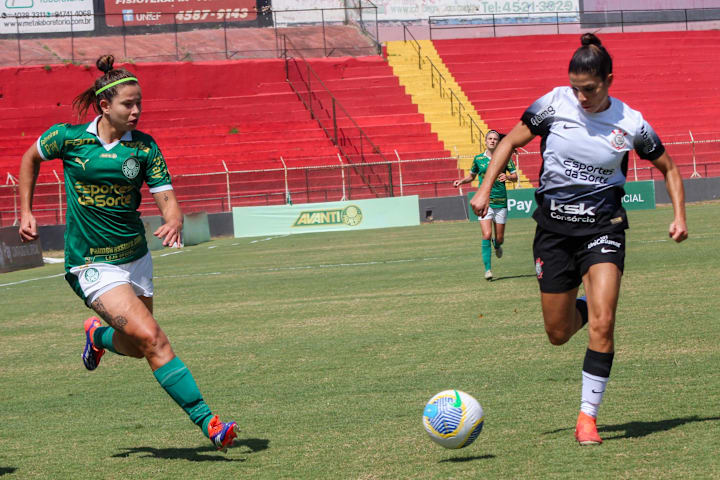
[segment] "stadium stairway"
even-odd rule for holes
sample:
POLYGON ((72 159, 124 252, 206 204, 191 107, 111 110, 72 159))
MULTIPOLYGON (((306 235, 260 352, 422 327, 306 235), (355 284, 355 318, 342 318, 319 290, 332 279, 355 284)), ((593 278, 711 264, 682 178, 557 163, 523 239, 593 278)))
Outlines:
MULTIPOLYGON (((398 158, 404 161, 401 172, 395 164, 392 171, 393 181, 396 187, 402 177, 404 195, 417 194, 421 196, 446 196, 458 194, 451 182, 458 177, 456 164, 451 154, 437 136, 399 82, 392 69, 381 56, 342 59, 341 63, 320 59, 309 60, 313 69, 342 107, 339 122, 345 137, 351 144, 357 145, 360 141, 361 129, 386 160, 394 161, 398 158), (342 117, 346 112, 354 121, 342 117), (433 158, 433 161, 419 161, 433 158)), ((320 88, 315 92, 320 95, 320 88)))
MULTIPOLYGON (((684 177, 694 174, 693 157, 698 165, 697 172, 704 177, 720 175, 720 129, 717 125, 717 112, 720 107, 720 87, 715 80, 720 73, 720 66, 708 52, 720 48, 720 31, 685 31, 600 34, 601 39, 614 59, 614 79, 610 94, 643 113, 644 117, 657 131, 684 177), (690 145, 691 135, 693 140, 703 142, 690 145)), ((501 131, 508 131, 517 123, 524 110, 535 100, 555 87, 568 84, 567 67, 572 54, 579 45, 579 34, 567 35, 536 36, 472 39, 434 40, 434 45, 446 65, 483 119, 501 131)), ((637 164, 637 180, 661 178, 661 174, 631 153, 630 168, 637 164)), ((538 154, 520 156, 522 169, 536 183, 541 161, 538 154)), ((527 151, 539 152, 539 139, 525 147, 527 151)), ((630 170, 628 177, 634 180, 636 171, 630 170)))
MULTIPOLYGON (((411 95, 419 110, 425 117, 446 147, 459 157, 457 167, 467 173, 472 165, 472 158, 482 151, 482 144, 477 140, 481 133, 476 130, 472 132, 466 114, 472 118, 481 132, 485 132, 490 128, 472 107, 471 103, 444 64, 434 47, 432 42, 423 40, 418 42, 422 55, 422 69, 418 68, 418 53, 414 42, 395 41, 386 43, 388 60, 400 82, 411 95), (465 108, 462 115, 457 114, 457 99, 465 108), (450 90, 456 95, 451 100, 450 90), (443 79, 441 85, 438 80, 441 75, 443 79)), ((508 182, 508 188, 522 188, 531 185, 526 177, 520 171, 520 181, 516 183, 508 182)), ((472 183, 477 186, 477 180, 472 183)))

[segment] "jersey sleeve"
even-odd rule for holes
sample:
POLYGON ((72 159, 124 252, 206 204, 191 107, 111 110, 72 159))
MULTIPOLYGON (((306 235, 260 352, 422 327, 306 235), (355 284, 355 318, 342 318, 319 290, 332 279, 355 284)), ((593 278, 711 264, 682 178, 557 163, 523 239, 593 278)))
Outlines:
POLYGON ((478 157, 476 156, 473 160, 472 166, 471 167, 470 172, 475 175, 479 174, 479 167, 477 161, 478 157))
POLYGON ((512 159, 513 158, 510 158, 506 167, 506 171, 512 174, 512 173, 516 173, 516 167, 512 159))
POLYGON ((151 193, 157 193, 163 191, 172 189, 171 177, 164 158, 157 144, 152 140, 150 149, 148 153, 148 158, 146 168, 146 182, 151 193))
POLYGON ((36 144, 38 152, 45 161, 53 159, 61 158, 65 140, 67 128, 70 124, 66 123, 62 123, 60 124, 56 124, 51 127, 38 138, 36 144))
POLYGON ((521 120, 530 130, 535 135, 539 135, 544 136, 548 135, 556 113, 558 108, 554 105, 556 97, 555 89, 535 101, 522 115, 521 120))
POLYGON ((639 157, 646 160, 653 161, 659 158, 665 151, 664 146, 658 136, 649 124, 645 120, 641 118, 640 125, 638 130, 634 138, 634 148, 639 157))

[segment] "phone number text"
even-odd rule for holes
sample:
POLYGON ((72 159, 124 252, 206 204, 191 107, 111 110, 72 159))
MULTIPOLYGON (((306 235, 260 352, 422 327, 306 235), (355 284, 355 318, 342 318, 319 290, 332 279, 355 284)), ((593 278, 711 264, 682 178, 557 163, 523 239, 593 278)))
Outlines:
POLYGON ((249 12, 248 8, 237 8, 233 9, 227 8, 229 9, 220 9, 216 11, 208 10, 195 10, 179 11, 175 16, 177 21, 191 21, 204 20, 209 18, 218 20, 229 19, 242 19, 247 18, 249 12))
POLYGON ((571 0, 566 0, 552 1, 516 1, 498 2, 484 1, 480 2, 481 13, 541 13, 568 12, 577 11, 578 6, 576 2, 571 0))

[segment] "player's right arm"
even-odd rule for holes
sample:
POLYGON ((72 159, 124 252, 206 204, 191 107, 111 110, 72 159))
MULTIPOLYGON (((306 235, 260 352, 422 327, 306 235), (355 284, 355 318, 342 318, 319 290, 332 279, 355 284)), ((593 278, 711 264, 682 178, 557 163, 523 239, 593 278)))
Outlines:
POLYGON ((503 139, 496 148, 484 177, 483 181, 478 190, 477 194, 473 196, 471 203, 474 212, 480 217, 486 216, 489 206, 489 198, 491 189, 493 184, 501 172, 505 172, 513 151, 517 148, 527 145, 535 136, 530 130, 526 124, 521 121, 503 139))
POLYGON ((31 241, 38 238, 36 221, 32 213, 32 205, 33 195, 41 164, 43 158, 38 151, 36 144, 34 142, 28 149, 22 157, 19 174, 19 186, 20 208, 21 217, 20 222, 19 233, 22 241, 31 241))
POLYGON ((463 184, 469 183, 473 181, 477 175, 471 172, 463 178, 458 180, 453 181, 453 186, 457 188, 458 187, 463 184))
POLYGON ((55 124, 40 136, 36 142, 30 146, 21 159, 19 178, 19 191, 21 216, 19 232, 22 241, 30 241, 38 238, 36 221, 32 212, 33 195, 41 164, 43 161, 61 157, 64 147, 66 130, 69 124, 55 124))

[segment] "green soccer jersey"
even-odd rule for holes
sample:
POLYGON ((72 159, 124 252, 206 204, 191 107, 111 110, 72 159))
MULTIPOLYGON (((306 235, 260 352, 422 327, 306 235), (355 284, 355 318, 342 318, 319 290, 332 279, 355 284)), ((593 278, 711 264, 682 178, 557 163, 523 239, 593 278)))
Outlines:
POLYGON ((106 145, 97 135, 98 116, 93 122, 79 125, 56 124, 39 137, 36 148, 45 160, 62 159, 64 169, 65 189, 67 200, 65 243, 65 266, 67 271, 72 267, 95 262, 117 264, 127 263, 140 258, 148 252, 143 223, 140 219, 141 188, 144 181, 148 184, 151 193, 172 189, 170 176, 164 158, 152 137, 139 131, 129 131, 118 141, 106 145))
MULTIPOLYGON (((505 182, 495 180, 490 193, 490 207, 497 208, 507 208, 507 195, 505 182)), ((471 173, 479 176, 479 181, 481 184, 483 180, 491 159, 483 153, 474 157, 473 163, 471 169, 471 173)), ((510 159, 506 168, 506 172, 511 174, 517 172, 512 159, 510 159)))

